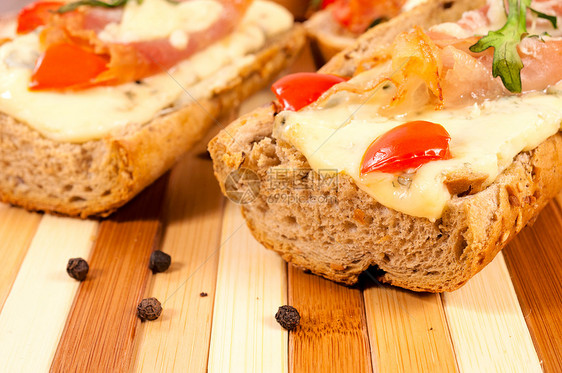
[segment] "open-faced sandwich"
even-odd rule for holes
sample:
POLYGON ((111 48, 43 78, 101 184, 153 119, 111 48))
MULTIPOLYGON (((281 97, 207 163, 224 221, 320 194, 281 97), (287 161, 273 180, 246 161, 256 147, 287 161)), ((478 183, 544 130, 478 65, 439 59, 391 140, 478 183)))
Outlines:
MULTIPOLYGON (((252 172, 261 181, 254 201, 241 206, 249 227, 260 242, 281 254, 284 259, 335 281, 352 285, 368 267, 377 266, 381 281, 417 291, 443 292, 457 289, 479 271, 562 189, 562 36, 557 24, 562 13, 561 1, 509 0, 492 0, 479 10, 466 12, 457 22, 444 23, 427 29, 416 27, 399 35, 385 52, 375 47, 378 39, 367 33, 354 47, 339 55, 317 74, 303 74, 284 77, 273 86, 280 101, 247 115, 228 127, 229 136, 222 132, 210 144, 216 175, 224 190, 228 175, 252 172)), ((225 187, 257 190, 255 178, 250 186, 240 176, 225 187)))
POLYGON ((459 13, 470 8, 478 8, 480 1, 462 3, 462 10, 458 3, 455 9, 450 9, 455 2, 430 0, 320 0, 311 2, 311 10, 316 10, 305 24, 316 58, 322 64, 344 49, 351 47, 359 36, 369 29, 376 28, 378 36, 378 43, 389 43, 406 27, 412 27, 414 19, 416 25, 426 28, 446 21, 458 19, 459 13), (419 4, 427 4, 420 8, 419 4))
POLYGON ((259 0, 190 0, 184 1, 156 0, 82 1, 75 2, 40 1, 26 7, 18 14, 16 35, 1 41, 0 50, 0 200, 27 208, 83 217, 108 214, 128 201, 162 174, 216 122, 216 117, 233 109, 246 97, 263 86, 289 63, 304 44, 304 28, 294 24, 290 13, 275 3, 259 0))

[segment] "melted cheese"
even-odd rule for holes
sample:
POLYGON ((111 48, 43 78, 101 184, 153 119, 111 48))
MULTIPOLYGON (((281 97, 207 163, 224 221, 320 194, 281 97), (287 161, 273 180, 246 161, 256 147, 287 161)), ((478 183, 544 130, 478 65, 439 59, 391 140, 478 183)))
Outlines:
MULTIPOLYGON (((518 96, 506 97, 469 107, 438 111, 430 110, 394 118, 383 117, 378 114, 381 102, 388 102, 390 93, 382 89, 366 101, 364 97, 343 92, 337 93, 324 103, 322 108, 280 113, 277 117, 274 131, 277 137, 289 142, 305 156, 314 170, 337 170, 350 176, 359 187, 385 206, 412 216, 423 217, 434 221, 440 218, 447 203, 452 197, 444 182, 447 175, 457 171, 487 175, 484 186, 491 184, 512 162, 517 153, 533 149, 550 136, 561 130, 562 116, 562 83, 543 92, 536 92, 518 96), (424 120, 441 124, 451 135, 450 148, 453 158, 445 161, 433 161, 422 166, 416 172, 400 175, 375 172, 362 176, 360 170, 362 159, 370 144, 381 135, 401 124, 414 120, 424 120)), ((487 19, 478 11, 465 13, 463 19, 475 26, 477 34, 485 34, 491 29, 501 28, 506 19, 502 1, 492 0, 486 15, 487 19)), ((472 36, 474 31, 469 31, 454 23, 446 23, 433 27, 432 31, 441 31, 460 38, 472 36)), ((386 67, 382 64, 353 78, 356 85, 364 85, 376 79, 386 67)), ((528 49, 533 45, 524 40, 519 47, 528 49)), ((540 32, 538 21, 532 25, 532 32, 540 32)), ((561 31, 548 29, 551 34, 558 36, 561 31)), ((548 23, 542 22, 540 27, 549 27, 548 23)))
POLYGON ((534 93, 518 97, 506 97, 480 105, 453 110, 429 111, 409 116, 407 120, 380 117, 377 113, 379 107, 371 103, 363 104, 356 98, 350 97, 334 106, 321 109, 282 113, 277 116, 275 131, 277 136, 290 143, 305 155, 314 170, 335 169, 352 177, 359 187, 368 193, 381 204, 409 215, 428 218, 433 221, 441 217, 444 208, 451 196, 444 184, 445 173, 463 169, 488 175, 485 185, 492 183, 500 173, 512 163, 513 159, 519 152, 533 149, 550 136, 560 130, 562 119, 562 95, 555 89, 551 89, 552 94, 534 93), (409 120, 426 120, 443 125, 451 136, 450 150, 453 156, 451 160, 430 162, 408 176, 407 184, 397 175, 375 172, 365 176, 360 176, 360 167, 364 153, 375 139, 392 128, 409 120))
POLYGON ((221 14, 223 7, 219 2, 212 0, 192 0, 175 4, 166 0, 145 0, 140 4, 136 1, 128 1, 124 8, 123 18, 119 24, 111 23, 99 34, 100 39, 109 42, 118 42, 127 43, 137 41, 156 39, 170 36, 179 31, 192 32, 206 29, 215 22, 221 14))
MULTIPOLYGON (((488 0, 487 3, 489 7, 485 15, 481 14, 479 10, 468 11, 464 13, 462 18, 465 24, 471 25, 470 29, 463 27, 457 23, 451 22, 442 23, 431 27, 430 30, 434 32, 438 32, 450 35, 460 39, 467 38, 476 35, 487 35, 490 30, 499 30, 506 22, 507 18, 503 2, 496 0, 488 0)), ((528 33, 532 35, 538 35, 545 36, 544 32, 553 37, 558 37, 562 36, 562 28, 553 29, 549 21, 543 19, 539 19, 537 15, 529 12, 531 22, 528 26, 528 33)), ((548 8, 550 4, 539 2, 533 2, 532 7, 540 11, 542 10, 548 14, 553 14, 552 10, 548 8)), ((559 25, 562 21, 562 17, 557 17, 559 25)))
POLYGON ((171 69, 169 74, 165 72, 143 80, 142 84, 128 83, 113 87, 98 87, 78 92, 32 92, 27 89, 32 69, 39 52, 38 39, 36 34, 21 36, 0 47, 0 111, 5 113, 27 124, 50 139, 68 142, 82 142, 101 138, 125 125, 133 123, 147 123, 165 109, 210 95, 215 87, 219 87, 237 76, 240 68, 252 62, 254 58, 253 52, 263 47, 267 38, 290 28, 293 23, 292 16, 283 8, 268 1, 255 1, 236 31, 229 36, 171 69))
POLYGON ((410 10, 426 2, 428 0, 407 0, 404 4, 402 8, 402 12, 405 12, 410 10))

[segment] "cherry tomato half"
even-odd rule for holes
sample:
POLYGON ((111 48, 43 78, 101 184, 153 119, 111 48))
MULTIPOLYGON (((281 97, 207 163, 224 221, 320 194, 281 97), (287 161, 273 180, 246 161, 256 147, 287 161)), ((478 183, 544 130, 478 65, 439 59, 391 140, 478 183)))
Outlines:
POLYGON ((394 173, 417 168, 431 161, 438 160, 445 160, 451 158, 449 146, 450 136, 446 130, 440 124, 424 121, 413 121, 398 126, 380 136, 370 145, 363 158, 361 165, 361 175, 376 171, 388 173, 394 173))
POLYGON ((320 74, 316 73, 295 73, 284 77, 280 79, 272 85, 272 90, 283 106, 284 110, 288 110, 297 111, 317 100, 321 95, 334 85, 346 81, 347 79, 333 75, 320 74))
POLYGON ((17 22, 17 34, 23 34, 28 33, 36 29, 37 27, 45 25, 54 12, 60 8, 65 3, 57 1, 38 1, 30 4, 25 7, 19 12, 17 22))
POLYGON ((89 51, 85 50, 79 46, 67 43, 52 44, 39 58, 36 64, 29 87, 33 90, 60 88, 77 88, 88 86, 99 74, 107 69, 108 59, 89 51))
POLYGON ((332 13, 335 20, 351 31, 358 34, 362 33, 367 30, 374 21, 384 19, 389 19, 394 17, 400 13, 406 0, 335 0, 332 9, 332 13))
POLYGON ((322 9, 324 9, 328 7, 330 5, 336 1, 337 0, 323 0, 321 6, 322 9))

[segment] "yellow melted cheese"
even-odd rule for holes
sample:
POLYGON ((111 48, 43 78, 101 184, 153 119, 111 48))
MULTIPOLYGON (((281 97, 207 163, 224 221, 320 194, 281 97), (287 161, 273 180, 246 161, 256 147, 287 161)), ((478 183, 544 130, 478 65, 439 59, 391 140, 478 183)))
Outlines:
POLYGON ((560 130, 562 119, 562 94, 555 88, 549 90, 551 94, 533 93, 517 97, 507 97, 477 105, 453 110, 427 111, 404 118, 390 119, 377 115, 379 107, 372 103, 363 104, 357 97, 349 96, 335 106, 298 112, 282 112, 276 117, 275 135, 290 143, 303 153, 314 170, 336 170, 352 177, 359 187, 380 203, 395 210, 414 216, 427 218, 433 221, 441 217, 444 208, 451 196, 444 184, 445 174, 451 171, 464 169, 488 175, 485 185, 492 183, 500 173, 512 163, 513 159, 519 152, 533 149, 546 139, 560 130), (371 143, 378 137, 394 127, 411 120, 426 120, 443 125, 451 136, 450 147, 453 159, 428 163, 409 176, 407 184, 398 179, 398 175, 374 172, 366 176, 360 176, 360 168, 363 156, 371 143))
POLYGON ((293 23, 291 14, 279 5, 266 1, 255 1, 238 27, 232 34, 203 51, 182 62, 169 71, 144 79, 141 84, 129 83, 113 87, 99 87, 77 92, 30 92, 27 87, 34 63, 39 53, 37 33, 19 37, 0 47, 0 111, 26 123, 45 136, 56 141, 81 142, 98 139, 127 124, 148 122, 168 108, 208 96, 215 88, 236 77, 240 68, 252 62, 254 58, 252 52, 259 50, 265 43, 267 38, 289 29, 293 23))
POLYGON ((412 9, 426 2, 428 0, 406 0, 401 10, 402 10, 402 12, 410 11, 412 9))
POLYGON ((140 4, 136 1, 128 1, 124 8, 123 18, 119 24, 113 23, 109 24, 99 35, 100 39, 109 42, 121 42, 125 43, 162 38, 182 33, 203 30, 211 26, 221 14, 223 7, 219 2, 212 0, 192 0, 175 4, 167 0, 145 0, 140 4))
MULTIPOLYGON (((492 100, 473 106, 439 111, 431 110, 391 118, 379 116, 380 103, 389 99, 390 92, 381 91, 369 98, 344 92, 337 93, 316 109, 305 109, 299 112, 282 112, 277 116, 274 129, 276 136, 290 143, 305 156, 314 170, 334 170, 349 175, 359 187, 385 206, 412 216, 421 217, 434 221, 440 218, 447 203, 452 197, 444 183, 446 175, 456 171, 487 175, 484 186, 491 184, 512 162, 517 154, 534 148, 561 129, 562 117, 562 82, 544 92, 538 92, 492 100), (450 148, 453 158, 445 161, 433 161, 422 166, 416 172, 399 175, 376 172, 360 176, 361 162, 366 151, 374 140, 396 126, 413 120, 424 120, 441 124, 451 135, 450 148)), ((489 30, 501 27, 506 20, 502 2, 492 0, 487 15, 491 22, 476 32, 485 35, 489 30)), ((387 68, 382 64, 353 78, 356 85, 365 85, 370 81, 375 81, 387 68)), ((447 23, 433 27, 433 31, 441 31, 460 37, 473 36, 455 23, 447 23)), ((560 36, 562 31, 547 29, 552 36, 560 36)), ((532 24, 532 32, 542 31, 536 24, 532 24)), ((525 39, 519 47, 527 48, 525 39)))

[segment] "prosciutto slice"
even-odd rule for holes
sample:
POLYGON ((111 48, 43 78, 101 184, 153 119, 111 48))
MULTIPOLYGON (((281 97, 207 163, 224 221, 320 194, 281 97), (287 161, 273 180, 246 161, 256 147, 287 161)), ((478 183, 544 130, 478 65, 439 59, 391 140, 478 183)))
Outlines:
MULTIPOLYGON (((41 46, 46 52, 51 45, 64 44, 70 44, 79 46, 85 50, 103 58, 107 61, 106 70, 88 81, 70 86, 62 89, 82 89, 98 85, 115 85, 138 80, 164 71, 204 49, 233 32, 242 19, 252 0, 215 0, 223 6, 220 16, 205 29, 186 33, 186 45, 180 48, 172 44, 169 37, 125 43, 121 42, 108 42, 101 39, 99 34, 110 24, 117 24, 121 22, 123 15, 123 8, 106 8, 83 6, 73 11, 59 15, 55 15, 50 19, 41 33, 41 46)), ((43 60, 39 58, 36 68, 36 72, 40 70, 43 60)), ((65 74, 65 65, 60 65, 60 74, 65 74)))

